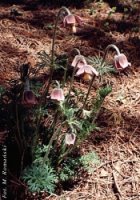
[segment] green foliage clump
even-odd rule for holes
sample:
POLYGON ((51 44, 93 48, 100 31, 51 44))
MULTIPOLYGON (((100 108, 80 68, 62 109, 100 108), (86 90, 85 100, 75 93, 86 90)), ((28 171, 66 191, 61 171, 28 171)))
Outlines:
POLYGON ((22 177, 25 182, 26 180, 26 182, 28 186, 30 191, 33 192, 48 191, 46 192, 53 193, 55 190, 56 184, 58 180, 54 170, 53 168, 45 164, 44 165, 40 165, 37 163, 33 163, 32 165, 24 170, 23 175, 22 177))
POLYGON ((66 181, 71 179, 75 179, 73 178, 76 177, 77 173, 76 174, 76 169, 78 169, 79 165, 80 165, 79 160, 78 158, 68 158, 68 159, 64 161, 61 167, 61 169, 58 174, 59 174, 59 179, 62 181, 66 181))
POLYGON ((93 151, 91 152, 88 153, 88 154, 81 156, 80 161, 83 167, 88 173, 92 173, 94 170, 94 168, 95 166, 100 164, 100 160, 97 154, 93 151))
POLYGON ((50 193, 52 193, 55 191, 56 183, 58 182, 58 178, 55 171, 52 166, 48 165, 50 164, 43 163, 43 154, 47 151, 48 147, 49 146, 44 145, 42 146, 37 146, 36 149, 35 153, 34 160, 31 166, 28 166, 23 172, 23 173, 22 177, 25 182, 26 180, 26 182, 28 186, 30 191, 35 192, 46 191, 50 193))
MULTIPOLYGON (((85 170, 91 173, 95 166, 100 163, 99 159, 95 152, 90 152, 86 155, 80 156, 80 152, 76 152, 77 147, 95 130, 99 129, 95 123, 104 101, 106 97, 112 90, 111 86, 103 84, 101 80, 103 75, 108 73, 114 71, 112 65, 106 63, 105 60, 109 48, 114 48, 117 52, 118 57, 122 56, 118 48, 114 45, 108 45, 103 58, 99 56, 86 58, 80 53, 79 49, 75 48, 76 54, 71 65, 69 57, 70 51, 68 55, 56 55, 55 49, 56 31, 58 25, 61 12, 67 14, 64 19, 69 25, 69 18, 72 14, 67 7, 62 7, 58 13, 54 29, 52 44, 50 55, 44 51, 37 54, 40 60, 34 71, 34 77, 33 77, 28 65, 22 65, 20 79, 12 95, 11 102, 11 108, 9 112, 7 104, 4 115, 9 117, 7 113, 11 112, 10 118, 12 115, 11 125, 14 137, 20 152, 21 158, 24 161, 25 152, 29 149, 31 158, 31 165, 25 168, 22 175, 22 179, 26 182, 30 191, 34 192, 47 191, 49 194, 55 192, 56 185, 61 183, 78 177, 79 170, 85 170), (49 76, 39 80, 35 78, 39 70, 43 71, 49 68, 49 76), (82 89, 82 83, 78 84, 74 81, 75 76, 81 78, 85 81, 86 86, 82 89), (98 89, 93 87, 94 79, 98 79, 97 83, 98 89), (68 73, 70 66, 72 72, 70 80, 68 77, 68 73), (94 96, 90 95, 94 88, 94 96), (89 84, 87 90, 85 91, 87 84, 89 84), (82 64, 79 69, 78 64, 82 64), (58 72, 62 71, 62 76, 58 72), (80 85, 80 89, 75 86, 80 85), (30 82, 32 83, 30 88, 30 82)), ((76 31, 75 20, 79 25, 81 20, 77 15, 73 15, 74 21, 72 27, 72 32, 76 31)), ((0 96, 2 95, 4 90, 0 86, 0 96)), ((3 115, 3 110, 0 105, 0 110, 3 115)), ((58 3, 64 2, 63 0, 58 3)), ((74 2, 73 0, 68 3, 74 2)), ((79 0, 75 2, 81 2, 79 0)), ((24 165, 20 167, 22 169, 24 165)), ((121 67, 121 62, 119 64, 121 67)))
POLYGON ((99 73, 100 76, 103 76, 104 74, 113 73, 115 72, 115 70, 113 66, 114 65, 109 64, 106 62, 104 61, 102 64, 103 58, 100 56, 94 56, 92 57, 90 56, 87 58, 90 64, 94 66, 99 73))

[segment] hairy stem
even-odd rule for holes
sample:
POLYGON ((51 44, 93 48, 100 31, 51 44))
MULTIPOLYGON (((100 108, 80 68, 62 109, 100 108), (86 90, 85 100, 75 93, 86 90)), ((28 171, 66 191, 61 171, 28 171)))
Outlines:
POLYGON ((47 95, 49 90, 52 79, 53 74, 54 70, 54 59, 55 61, 54 57, 55 49, 54 51, 55 47, 56 33, 59 20, 60 15, 62 11, 68 12, 67 13, 68 15, 71 14, 71 13, 68 8, 64 7, 62 7, 59 11, 56 18, 54 29, 52 42, 51 55, 51 70, 48 83, 47 88, 45 90, 45 96, 47 95))
MULTIPOLYGON (((68 64, 67 67, 65 70, 64 75, 64 79, 63 83, 62 88, 64 88, 66 80, 66 75, 68 67, 68 64)), ((72 52, 76 51, 75 52, 78 54, 76 55, 81 55, 80 50, 76 48, 72 49, 72 52)))
POLYGON ((21 134, 20 130, 19 119, 18 106, 16 102, 16 123, 17 127, 18 137, 16 137, 17 142, 20 153, 22 154, 23 146, 21 138, 21 134))
POLYGON ((79 60, 76 64, 76 66, 74 68, 72 75, 70 85, 70 87, 67 97, 66 101, 67 103, 70 97, 70 94, 72 89, 74 78, 75 73, 77 69, 77 64, 78 66, 79 60))
POLYGON ((64 68, 64 76, 63 80, 62 89, 64 88, 66 81, 66 77, 68 69, 68 63, 65 70, 64 68))
MULTIPOLYGON (((101 107, 103 103, 105 98, 101 98, 96 100, 96 102, 98 102, 98 106, 96 108, 94 107, 94 110, 91 115, 93 115, 93 120, 92 120, 92 123, 95 123, 95 121, 98 118, 101 109, 101 107)), ((94 106, 95 106, 95 105, 94 106)))
POLYGON ((83 105, 82 109, 84 109, 89 95, 91 90, 92 85, 95 78, 95 76, 93 75, 91 80, 90 83, 87 94, 86 95, 83 105))
POLYGON ((106 47, 104 56, 102 60, 101 65, 102 66, 105 60, 107 54, 110 48, 111 48, 115 49, 118 55, 120 54, 119 48, 115 45, 113 44, 111 44, 106 47))
POLYGON ((30 91, 30 86, 29 77, 26 77, 24 84, 24 91, 30 91))
POLYGON ((71 146, 71 148, 68 148, 65 152, 65 153, 61 155, 58 161, 58 166, 60 164, 69 153, 71 153, 75 146, 71 146))
POLYGON ((80 50, 76 48, 75 48, 71 51, 75 52, 74 51, 79 55, 81 55, 80 50))
POLYGON ((34 156, 35 150, 36 148, 39 135, 39 130, 41 119, 41 106, 39 109, 39 112, 37 120, 37 125, 34 135, 32 147, 32 158, 34 156))
POLYGON ((55 130, 49 142, 47 152, 46 152, 43 160, 43 164, 45 164, 45 162, 48 162, 48 158, 51 148, 53 141, 57 136, 60 132, 61 128, 64 123, 64 121, 57 130, 56 132, 55 130))

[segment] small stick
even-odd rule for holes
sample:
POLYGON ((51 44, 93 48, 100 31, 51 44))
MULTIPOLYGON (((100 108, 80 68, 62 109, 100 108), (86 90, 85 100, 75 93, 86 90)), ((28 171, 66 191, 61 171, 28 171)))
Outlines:
POLYGON ((114 181, 115 187, 118 193, 118 199, 121 200, 122 195, 118 184, 117 181, 116 177, 114 172, 112 172, 113 177, 114 181))

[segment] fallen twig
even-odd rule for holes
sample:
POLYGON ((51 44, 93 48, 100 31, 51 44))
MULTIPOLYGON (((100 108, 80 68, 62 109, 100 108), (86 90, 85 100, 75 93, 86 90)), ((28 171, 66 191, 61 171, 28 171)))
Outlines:
POLYGON ((117 181, 116 177, 114 172, 112 170, 112 173, 114 181, 115 187, 118 193, 118 199, 121 200, 122 195, 117 181))

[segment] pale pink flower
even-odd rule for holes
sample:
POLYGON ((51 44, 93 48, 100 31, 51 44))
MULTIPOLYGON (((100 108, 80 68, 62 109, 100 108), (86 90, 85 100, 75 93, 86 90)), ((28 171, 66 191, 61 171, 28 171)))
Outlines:
POLYGON ((73 145, 74 144, 76 139, 76 135, 73 133, 66 133, 65 138, 65 144, 71 145, 72 144, 73 145))
POLYGON ((122 70, 128 67, 129 66, 131 66, 131 64, 132 63, 128 62, 127 57, 123 54, 122 53, 118 55, 115 55, 114 60, 116 69, 118 70, 122 70))
POLYGON ((84 56, 80 55, 76 55, 73 60, 71 66, 76 67, 77 65, 77 68, 80 68, 84 66, 85 65, 87 65, 87 63, 84 56))
POLYGON ((79 69, 76 74, 77 76, 81 75, 85 73, 92 75, 93 74, 97 76, 100 74, 96 71, 95 67, 94 69, 91 65, 84 65, 80 68, 79 69))
POLYGON ((51 95, 51 99, 59 101, 64 101, 64 93, 62 89, 60 88, 56 88, 52 90, 51 95))
POLYGON ((64 27, 67 25, 75 25, 77 22, 77 24, 81 24, 82 22, 82 20, 79 16, 71 14, 69 14, 65 16, 63 21, 64 27))

